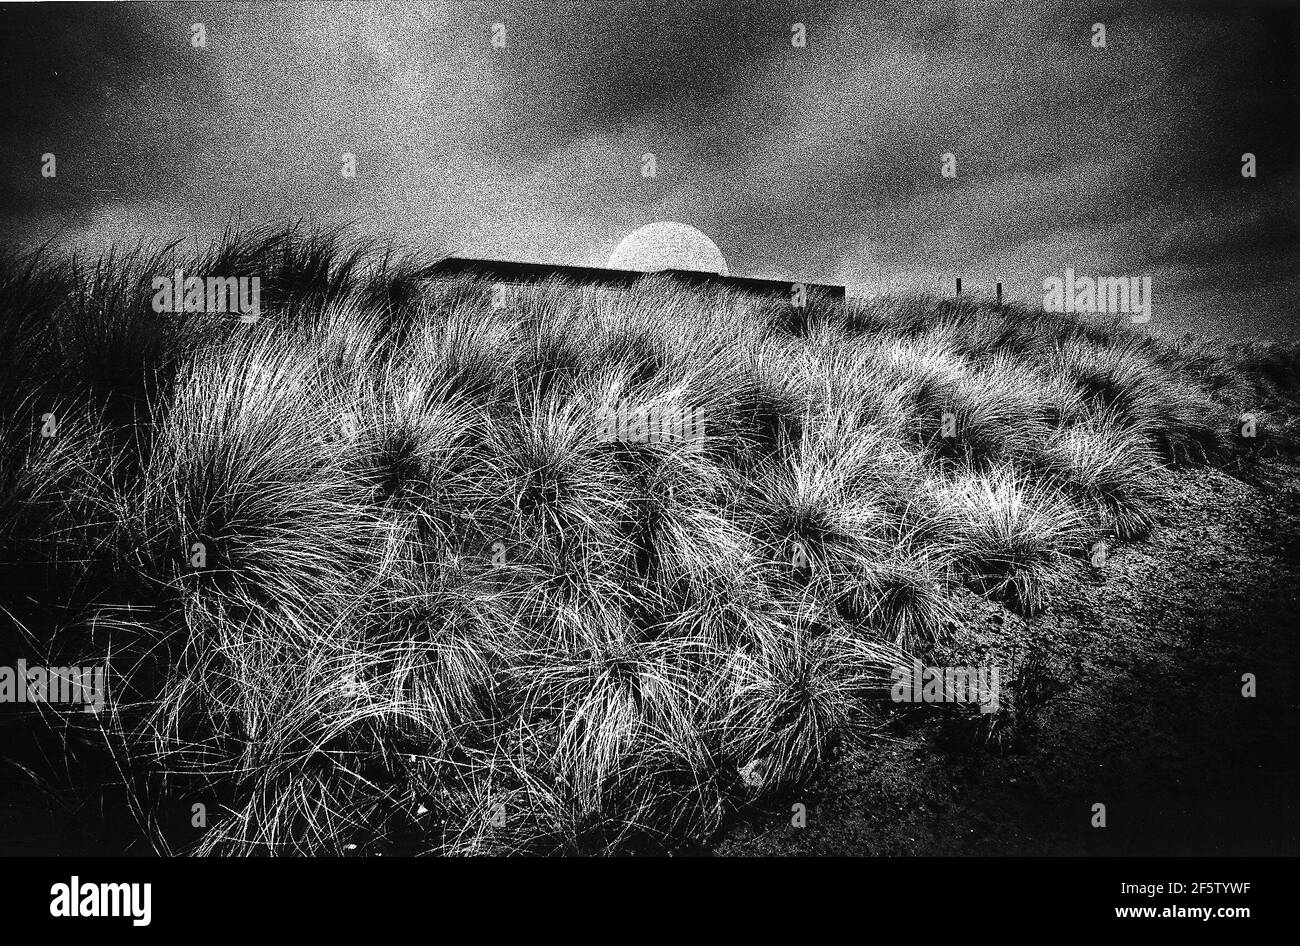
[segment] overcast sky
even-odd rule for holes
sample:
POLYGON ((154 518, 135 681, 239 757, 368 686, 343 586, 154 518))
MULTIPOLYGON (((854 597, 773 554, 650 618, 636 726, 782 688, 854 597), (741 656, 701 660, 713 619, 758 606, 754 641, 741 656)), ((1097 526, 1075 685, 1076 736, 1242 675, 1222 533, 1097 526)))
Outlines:
POLYGON ((583 2, 31 4, 0 5, 0 234, 11 241, 99 246, 142 237, 207 238, 226 225, 296 219, 459 255, 601 265, 624 234, 650 221, 681 220, 713 237, 737 275, 951 290, 953 276, 989 290, 1000 279, 1011 297, 1040 300, 1043 278, 1072 267, 1082 274, 1152 276, 1156 326, 1296 337, 1300 278, 1297 53, 1300 13, 1293 3, 904 2, 900 0, 785 3, 766 0, 587 0, 583 2), (41 154, 57 154, 57 178, 41 178, 41 154), (1258 178, 1241 177, 1242 153, 1257 155, 1258 178), (344 151, 358 155, 356 179, 340 175, 344 151), (945 151, 957 156, 956 180, 939 174, 945 151), (205 23, 207 48, 191 46, 191 23, 205 23), (643 178, 641 155, 655 153, 658 177, 643 178), (806 23, 807 47, 790 45, 794 22, 806 23), (1106 48, 1091 45, 1094 21, 1106 24, 1106 48), (506 48, 491 45, 493 23, 505 24, 506 48))

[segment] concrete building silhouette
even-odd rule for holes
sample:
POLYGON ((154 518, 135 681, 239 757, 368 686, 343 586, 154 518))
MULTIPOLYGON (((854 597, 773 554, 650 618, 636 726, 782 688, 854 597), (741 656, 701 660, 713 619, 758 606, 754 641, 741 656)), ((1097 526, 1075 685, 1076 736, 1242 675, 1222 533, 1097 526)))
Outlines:
MULTIPOLYGON (((520 285, 558 279, 582 286, 625 288, 648 276, 667 276, 693 286, 714 286, 733 289, 756 295, 789 297, 796 283, 792 281, 759 279, 677 269, 666 269, 649 273, 631 270, 453 257, 448 257, 426 270, 429 278, 451 278, 470 275, 500 283, 520 285)), ((846 287, 818 283, 802 282, 809 294, 821 294, 833 299, 844 299, 846 287)))

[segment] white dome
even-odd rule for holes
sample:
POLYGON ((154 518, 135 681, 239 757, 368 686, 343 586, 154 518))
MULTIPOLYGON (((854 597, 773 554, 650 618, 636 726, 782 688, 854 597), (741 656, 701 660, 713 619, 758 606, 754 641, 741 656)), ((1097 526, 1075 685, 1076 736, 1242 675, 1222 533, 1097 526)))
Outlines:
POLYGON ((677 269, 729 275, 729 269, 721 252, 711 239, 694 227, 676 222, 656 222, 635 230, 621 241, 610 256, 608 264, 611 268, 651 272, 667 269, 677 269))

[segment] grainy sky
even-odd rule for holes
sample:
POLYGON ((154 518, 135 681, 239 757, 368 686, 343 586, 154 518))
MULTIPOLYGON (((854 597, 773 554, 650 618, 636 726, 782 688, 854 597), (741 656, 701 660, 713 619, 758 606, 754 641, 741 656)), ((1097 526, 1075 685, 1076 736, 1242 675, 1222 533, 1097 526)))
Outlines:
POLYGON ((566 2, 415 3, 2 4, 0 14, 0 235, 12 242, 103 247, 115 241, 172 237, 205 240, 225 226, 295 219, 460 255, 601 265, 624 234, 655 219, 688 222, 714 238, 735 274, 949 291, 957 274, 978 291, 1001 279, 1010 297, 1041 300, 1043 278, 1070 267, 1091 275, 1152 275, 1155 328, 1300 336, 1300 91, 1296 90, 1300 11, 1295 4, 890 0, 786 3, 773 0, 589 0, 566 2), (341 176, 343 152, 358 155, 356 179, 341 176), (57 155, 57 178, 40 176, 42 154, 57 155), (791 46, 791 23, 806 24, 807 47, 791 46), (944 152, 957 156, 957 178, 939 174, 944 152), (642 177, 641 155, 656 154, 657 178, 642 177), (191 45, 191 24, 206 25, 207 48, 191 45), (1240 174, 1244 152, 1256 154, 1258 177, 1240 174), (1106 24, 1106 48, 1091 45, 1094 22, 1106 24), (506 48, 491 45, 493 23, 505 24, 506 48))

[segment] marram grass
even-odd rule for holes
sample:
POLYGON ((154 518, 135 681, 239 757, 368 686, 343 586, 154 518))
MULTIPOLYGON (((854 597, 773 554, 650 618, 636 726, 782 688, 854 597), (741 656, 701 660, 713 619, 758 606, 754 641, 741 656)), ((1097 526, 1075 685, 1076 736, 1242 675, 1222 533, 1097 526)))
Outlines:
POLYGON ((648 279, 630 291, 585 291, 554 283, 496 295, 487 283, 427 281, 422 263, 285 230, 231 236, 193 260, 173 249, 116 254, 95 262, 10 254, 0 269, 0 542, 12 576, 0 605, 30 652, 111 665, 115 701, 91 731, 133 775, 141 827, 161 850, 246 854, 396 849, 459 854, 617 851, 707 843, 738 810, 801 785, 840 744, 866 739, 890 720, 889 675, 958 631, 954 593, 961 583, 1031 615, 1049 606, 1062 568, 1102 539, 1136 539, 1152 526, 1162 466, 1226 456, 1238 414, 1253 407, 1226 362, 1107 326, 974 301, 908 297, 790 306, 648 279), (151 311, 149 276, 174 271, 261 277, 263 308, 258 321, 151 311), (645 441, 600 435, 612 408, 701 418, 701 437, 645 441), (161 797, 212 799, 206 832, 173 831, 154 817, 161 797))

